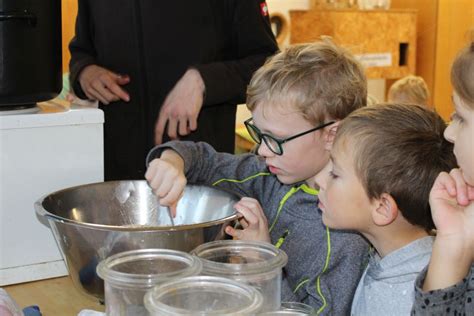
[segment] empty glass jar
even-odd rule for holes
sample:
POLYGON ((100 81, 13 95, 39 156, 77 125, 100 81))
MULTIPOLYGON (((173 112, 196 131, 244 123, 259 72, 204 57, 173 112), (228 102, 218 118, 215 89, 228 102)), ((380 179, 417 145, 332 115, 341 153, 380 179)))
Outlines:
POLYGON ((277 311, 264 312, 257 315, 262 316, 276 316, 280 315, 293 316, 297 316, 316 315, 316 311, 310 306, 306 304, 297 302, 282 302, 281 305, 280 309, 277 311))
POLYGON ((100 262, 97 268, 97 274, 104 280, 106 313, 108 315, 125 315, 136 316, 149 315, 144 305, 144 296, 148 290, 159 284, 175 279, 199 274, 202 266, 200 260, 196 257, 184 252, 166 249, 140 249, 118 253, 100 262))
POLYGON ((206 276, 195 276, 175 280, 155 287, 146 294, 145 299, 145 306, 151 315, 167 316, 186 315, 256 315, 259 311, 262 305, 262 295, 255 288, 239 282, 220 277, 206 276))
POLYGON ((252 286, 259 290, 263 296, 263 302, 262 311, 270 311, 279 309, 281 300, 281 287, 282 269, 286 264, 288 259, 286 254, 281 250, 272 245, 267 243, 251 241, 223 240, 203 244, 194 249, 191 253, 201 258, 203 267, 202 274, 207 275, 223 277, 235 280, 252 286))

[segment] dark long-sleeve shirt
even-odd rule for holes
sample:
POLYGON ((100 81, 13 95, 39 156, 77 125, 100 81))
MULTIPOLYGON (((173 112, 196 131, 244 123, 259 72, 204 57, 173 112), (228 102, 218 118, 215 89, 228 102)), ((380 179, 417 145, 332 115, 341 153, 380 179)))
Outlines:
POLYGON ((179 0, 167 1, 145 0, 80 0, 76 26, 76 34, 69 46, 71 54, 70 75, 72 88, 79 97, 86 98, 78 80, 79 73, 88 65, 96 64, 119 74, 128 74, 132 80, 124 88, 131 96, 131 102, 118 101, 102 107, 105 114, 104 136, 106 180, 142 178, 145 171, 144 160, 146 153, 154 146, 154 128, 160 108, 167 95, 188 68, 193 67, 200 72, 206 87, 204 104, 198 119, 198 130, 185 139, 207 141, 221 151, 232 152, 234 148, 236 104, 245 102, 246 87, 254 71, 263 64, 266 58, 278 49, 269 25, 268 14, 265 10, 264 0, 179 0))
MULTIPOLYGON (((412 315, 431 315, 435 316, 448 315, 461 315, 474 316, 474 264, 465 278, 456 284, 448 288, 424 292, 422 289, 423 284, 426 277, 427 269, 423 270, 418 277, 415 284, 415 300, 411 314, 412 315)), ((450 267, 446 267, 448 270, 450 267)))

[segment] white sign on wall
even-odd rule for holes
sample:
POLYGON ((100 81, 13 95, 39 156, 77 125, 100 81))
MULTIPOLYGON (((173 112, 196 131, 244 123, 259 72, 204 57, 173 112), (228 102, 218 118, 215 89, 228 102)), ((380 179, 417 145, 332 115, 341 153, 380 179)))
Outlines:
POLYGON ((387 67, 392 66, 392 57, 391 53, 370 53, 366 54, 356 54, 355 56, 356 58, 363 66, 368 67, 387 67))

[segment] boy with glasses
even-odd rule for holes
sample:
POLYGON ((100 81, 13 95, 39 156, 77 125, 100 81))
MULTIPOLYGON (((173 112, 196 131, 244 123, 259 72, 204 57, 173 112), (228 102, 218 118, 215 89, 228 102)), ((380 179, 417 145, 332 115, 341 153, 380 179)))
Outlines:
POLYGON ((287 252, 289 259, 283 275, 282 301, 298 301, 312 305, 320 314, 333 315, 343 315, 348 314, 356 286, 364 267, 368 252, 368 245, 359 235, 349 232, 333 231, 323 225, 317 206, 317 188, 314 184, 313 178, 328 162, 331 143, 340 120, 356 109, 366 104, 366 80, 362 68, 350 53, 328 40, 324 40, 317 43, 293 46, 269 59, 254 75, 247 90, 247 105, 252 113, 252 118, 246 122, 249 133, 259 145, 258 155, 248 154, 238 156, 216 152, 206 143, 172 142, 157 147, 150 152, 147 160, 150 164, 145 177, 163 205, 174 205, 180 197, 186 183, 209 184, 233 190, 244 196, 234 207, 243 216, 240 220, 242 230, 228 226, 225 232, 237 239, 268 241, 287 252))

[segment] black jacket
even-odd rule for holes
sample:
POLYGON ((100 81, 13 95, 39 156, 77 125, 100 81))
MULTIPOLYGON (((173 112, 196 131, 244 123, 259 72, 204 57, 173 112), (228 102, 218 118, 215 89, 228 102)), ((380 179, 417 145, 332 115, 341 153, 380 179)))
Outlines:
POLYGON ((79 0, 79 9, 76 25, 76 34, 69 46, 71 52, 70 75, 72 88, 79 97, 86 98, 78 81, 78 75, 86 65, 97 64, 117 73, 130 75, 131 82, 124 87, 132 97, 129 103, 118 101, 102 107, 105 114, 104 136, 106 180, 144 178, 146 153, 154 146, 154 127, 161 105, 168 93, 189 67, 198 68, 205 83, 206 93, 203 107, 198 120, 198 130, 185 139, 206 141, 220 151, 232 152, 234 148, 234 128, 236 104, 245 102, 246 87, 254 71, 263 64, 266 58, 278 49, 270 28, 264 2, 257 0, 174 0, 170 1, 154 0, 79 0))

